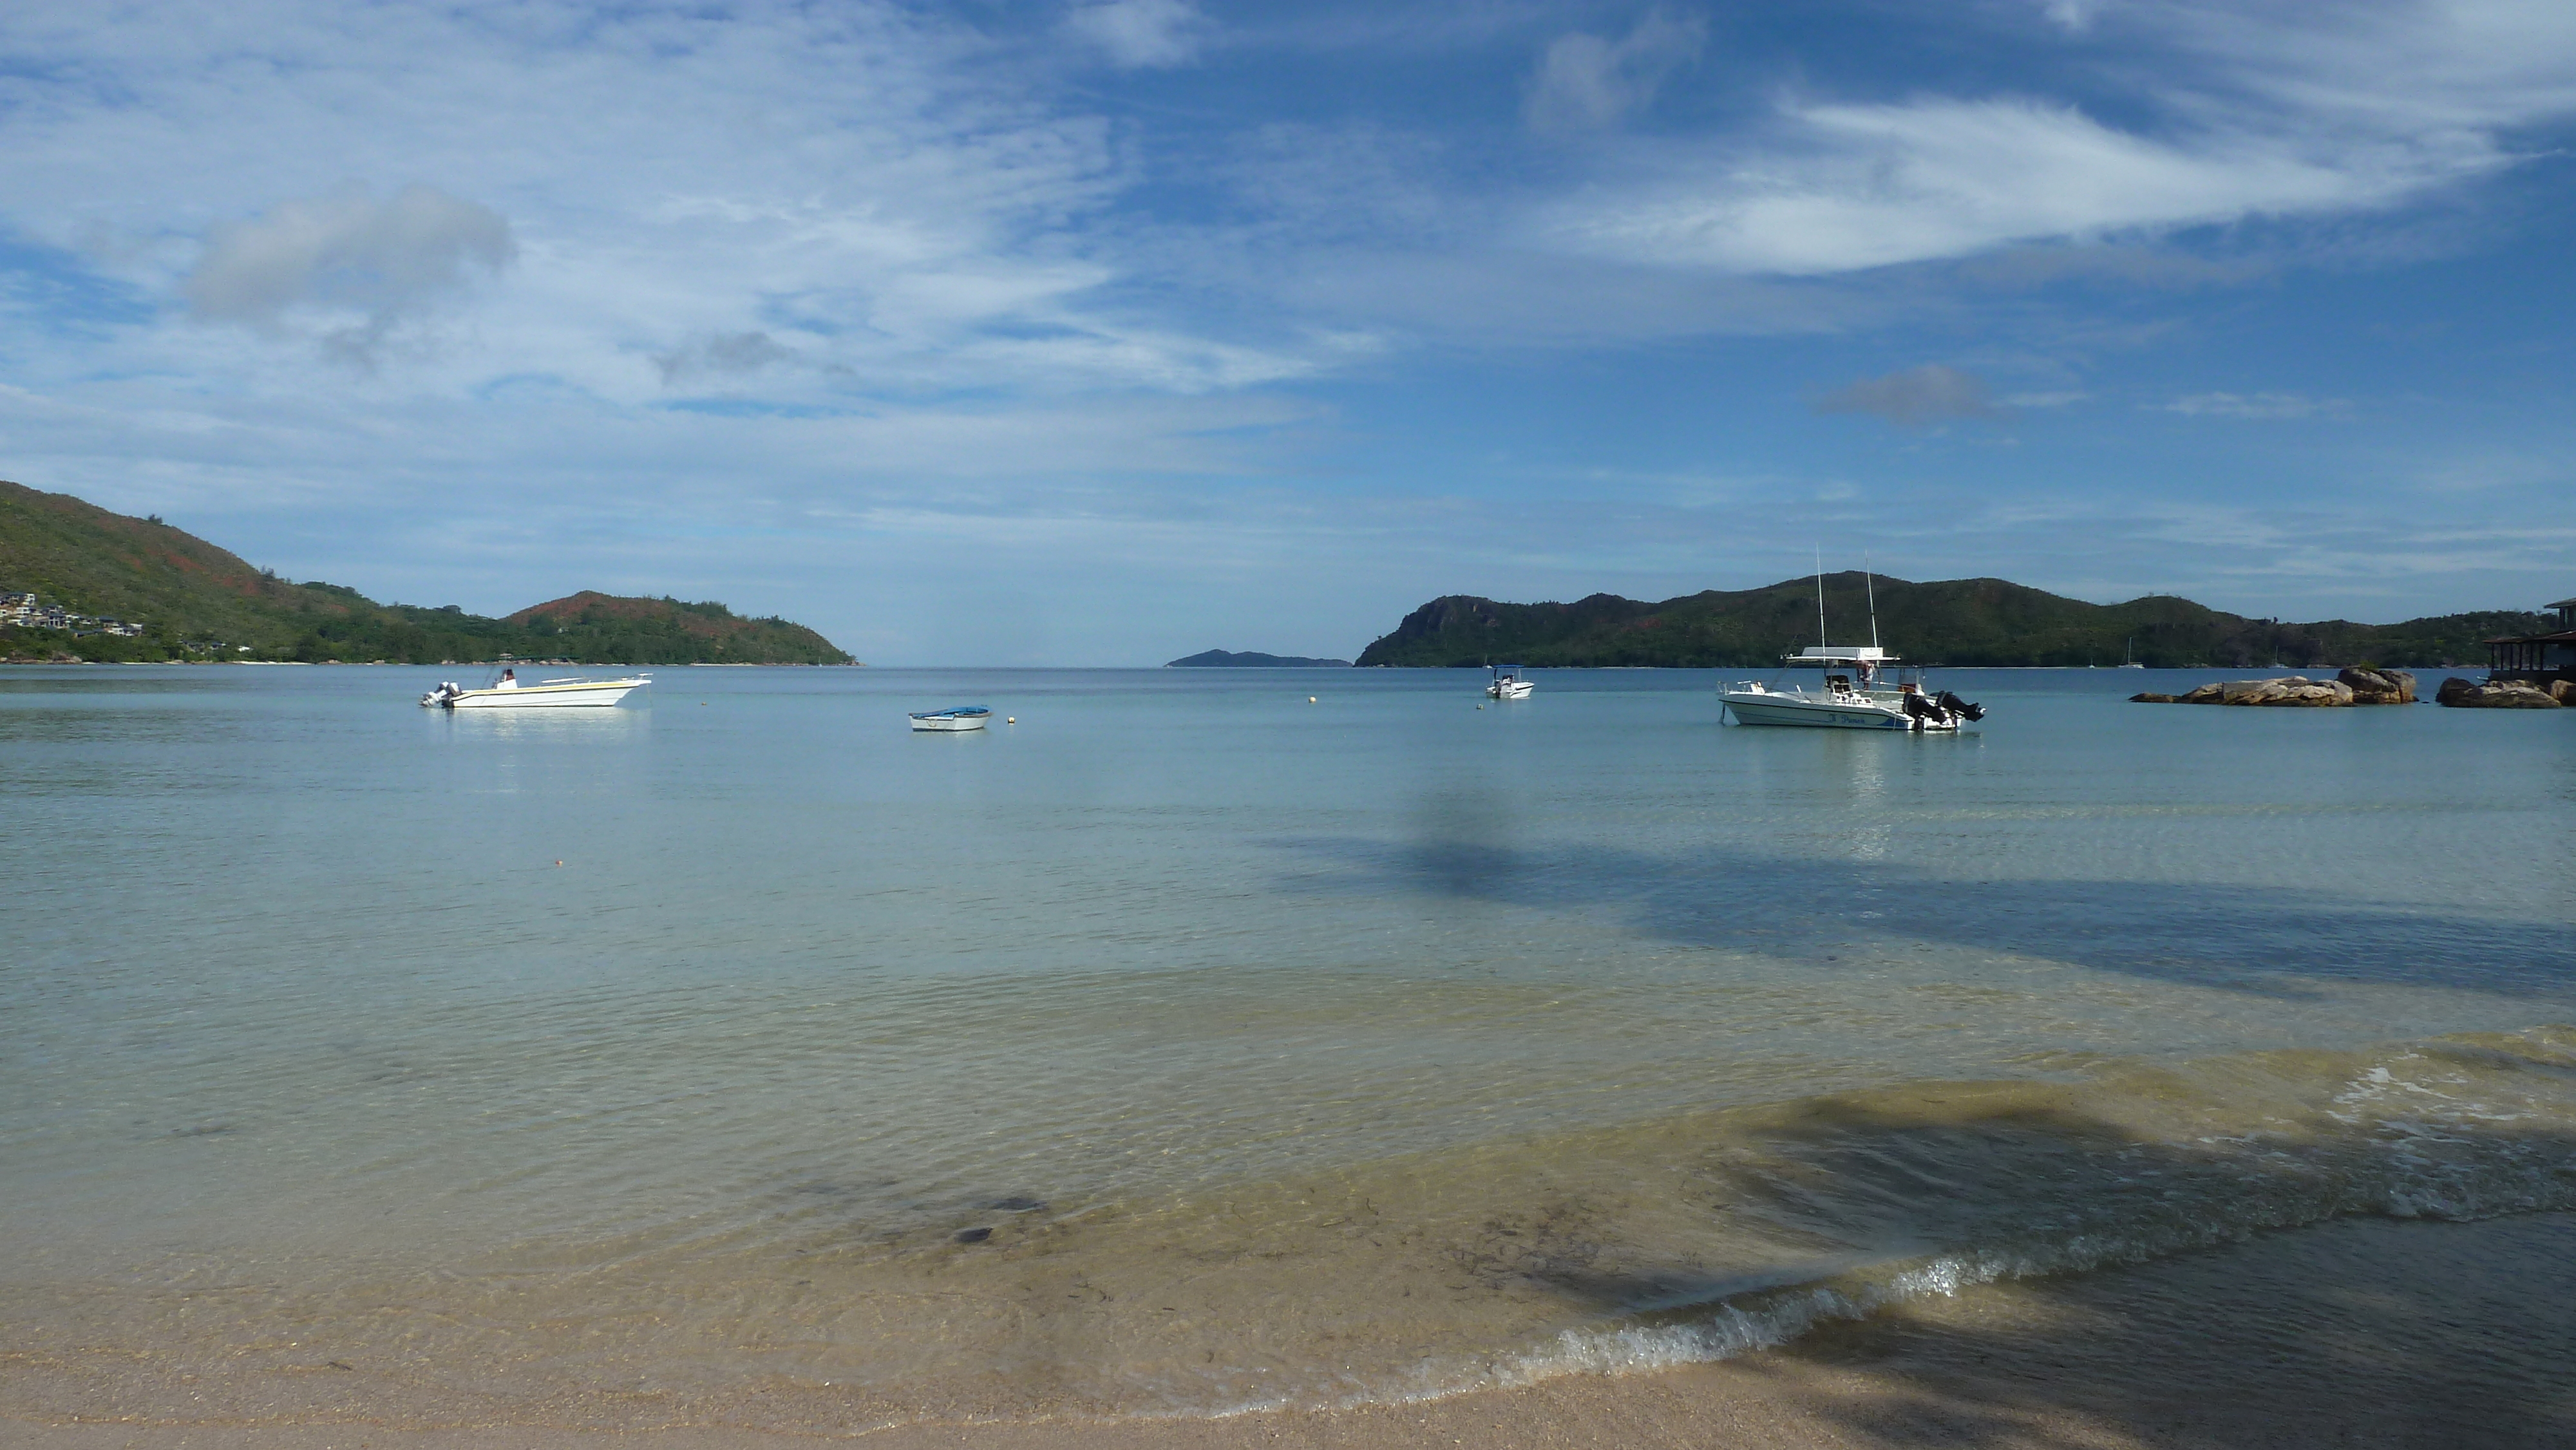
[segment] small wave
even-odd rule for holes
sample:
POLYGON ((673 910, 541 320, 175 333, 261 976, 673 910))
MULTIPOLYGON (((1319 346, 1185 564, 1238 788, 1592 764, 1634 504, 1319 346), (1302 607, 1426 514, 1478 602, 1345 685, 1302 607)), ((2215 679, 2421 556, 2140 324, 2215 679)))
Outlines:
POLYGON ((1986 1138, 1984 1173, 1969 1169, 1957 1212, 1929 1205, 1925 1218, 1980 1219, 2004 1241, 1888 1258, 1798 1282, 1633 1316, 1623 1323, 1566 1329, 1538 1347, 1476 1365, 1425 1366, 1394 1397, 1412 1401, 1579 1374, 1621 1375, 1722 1360, 1794 1342, 1822 1325, 1991 1283, 2097 1271, 2224 1245, 2257 1234, 2361 1215, 2462 1221, 2576 1207, 2576 1033, 2556 1026, 2514 1034, 2434 1040, 2374 1055, 2268 1054, 2131 1074, 2057 1104, 2047 1125, 2032 1124, 2026 1089, 1997 1086, 1975 1112, 1934 1117, 1918 1110, 1943 1084, 1829 1100, 1793 1116, 1836 1119, 1830 1134, 1784 1133, 1767 1145, 1767 1160, 1739 1175, 1753 1187, 1826 1164, 1847 1174, 1829 1193, 1808 1180, 1809 1218, 1884 1204, 1890 1183, 1915 1178, 1915 1158, 1940 1157, 1958 1175, 1961 1136, 1986 1138), (2140 1076, 2159 1080, 2147 1099, 2187 1100, 2193 1116, 2237 1120, 2232 1132, 2112 1140, 2059 1130, 2110 1095, 2136 1094, 2140 1076), (1929 1135, 1943 1140, 1935 1151, 1908 1142, 1929 1135))

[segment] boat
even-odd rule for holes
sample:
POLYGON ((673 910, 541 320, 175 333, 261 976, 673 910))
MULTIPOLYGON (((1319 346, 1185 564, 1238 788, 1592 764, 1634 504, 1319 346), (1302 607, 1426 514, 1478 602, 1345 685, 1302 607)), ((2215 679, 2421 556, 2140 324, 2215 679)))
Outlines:
POLYGON ((1827 644, 1821 568, 1818 575, 1819 644, 1783 657, 1784 668, 1815 667, 1825 671, 1821 690, 1811 694, 1802 684, 1781 689, 1776 682, 1740 681, 1721 693, 1722 706, 1740 724, 1905 731, 1911 733, 1954 733, 1984 717, 1983 708, 1948 691, 1930 692, 1918 667, 1908 667, 1876 642, 1873 583, 1870 588, 1871 645, 1827 644), (1893 687, 1883 682, 1882 675, 1894 676, 1893 687))
POLYGON ((960 706, 942 710, 910 713, 911 730, 927 732, 951 732, 983 730, 992 712, 988 708, 979 706, 960 706))
POLYGON ((614 707, 631 691, 649 686, 651 676, 637 675, 608 680, 571 677, 542 680, 532 684, 518 682, 512 669, 504 669, 497 681, 484 687, 468 689, 450 680, 420 698, 423 707, 452 709, 614 707))
POLYGON ((2147 667, 2134 659, 2134 637, 2128 640, 2122 668, 2133 669, 2143 669, 2147 667))
POLYGON ((1921 684, 1921 670, 1903 667, 1898 658, 1875 646, 1826 646, 1809 647, 1783 659, 1787 667, 1816 666, 1827 670, 1821 690, 1811 693, 1802 684, 1782 688, 1759 681, 1739 681, 1721 694, 1723 705, 1739 724, 1910 731, 1916 733, 1951 733, 1983 718, 1984 709, 1947 691, 1932 693, 1921 684), (1882 669, 1900 676, 1894 688, 1882 687, 1876 679, 1882 669))
POLYGON ((1498 700, 1515 700, 1528 698, 1534 690, 1534 683, 1523 676, 1521 666, 1508 665, 1499 667, 1488 666, 1492 676, 1485 692, 1490 698, 1498 700))

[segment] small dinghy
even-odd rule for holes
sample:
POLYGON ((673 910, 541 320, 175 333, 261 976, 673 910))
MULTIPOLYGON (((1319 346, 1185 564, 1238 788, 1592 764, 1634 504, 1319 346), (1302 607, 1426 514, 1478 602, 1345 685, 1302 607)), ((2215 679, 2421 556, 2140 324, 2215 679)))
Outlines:
POLYGON ((988 708, 979 706, 961 706, 942 710, 910 713, 911 729, 915 731, 945 732, 984 730, 991 712, 988 708))

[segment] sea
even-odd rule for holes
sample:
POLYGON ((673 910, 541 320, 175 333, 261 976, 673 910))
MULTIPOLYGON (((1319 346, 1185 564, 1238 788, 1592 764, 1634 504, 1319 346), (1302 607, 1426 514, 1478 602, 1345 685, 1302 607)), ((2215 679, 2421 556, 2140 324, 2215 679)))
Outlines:
POLYGON ((617 710, 446 712, 414 704, 450 668, 81 666, 0 668, 0 1395, 20 1415, 225 1424, 752 1426, 828 1434, 927 1420, 1198 1415, 1395 1401, 1744 1355, 1895 1304, 2158 1261, 2349 1218, 2472 1219, 2576 1209, 2576 713, 2413 708, 2239 709, 2129 704, 2220 675, 2132 670, 1946 672, 1988 717, 1958 737, 1730 726, 1719 671, 1539 670, 1531 700, 1488 701, 1481 671, 666 668, 617 710), (967 703, 996 712, 983 733, 913 734, 906 712, 967 703))

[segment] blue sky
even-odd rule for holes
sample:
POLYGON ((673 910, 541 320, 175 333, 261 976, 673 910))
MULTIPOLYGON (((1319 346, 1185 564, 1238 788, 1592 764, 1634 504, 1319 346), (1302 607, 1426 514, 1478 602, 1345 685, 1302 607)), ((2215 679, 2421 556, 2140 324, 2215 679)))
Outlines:
POLYGON ((1658 597, 1870 562, 1909 579, 1997 575, 2100 601, 2173 591, 2252 615, 2381 620, 2575 595, 2576 4, 2344 3, 1219 4, 1212 0, 862 4, 15 3, 0 13, 0 477, 171 520, 275 569, 404 601, 503 612, 582 587, 706 598, 810 622, 872 663, 1138 664, 1211 647, 1347 655, 1434 595, 1658 597))

